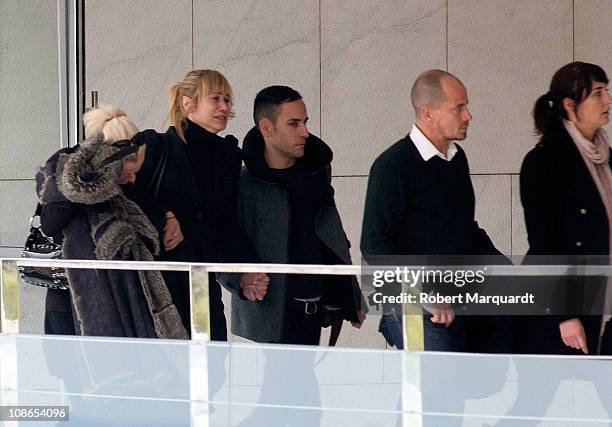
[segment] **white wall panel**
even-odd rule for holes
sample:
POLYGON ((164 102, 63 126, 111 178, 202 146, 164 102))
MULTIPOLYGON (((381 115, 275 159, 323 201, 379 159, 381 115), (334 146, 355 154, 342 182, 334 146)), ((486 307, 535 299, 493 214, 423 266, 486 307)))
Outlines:
POLYGON ((180 79, 191 69, 192 27, 191 0, 133 0, 128 2, 119 0, 88 0, 85 7, 86 19, 86 99, 89 106, 89 91, 99 90, 99 104, 112 104, 125 110, 141 129, 148 128, 165 129, 164 122, 168 113, 167 95, 170 84, 180 79))
MULTIPOLYGON (((575 60, 589 62, 597 64, 603 67, 607 74, 609 79, 612 77, 612 39, 609 28, 612 21, 612 3, 608 0, 575 0, 574 31, 574 45, 575 60)), ((606 127, 608 133, 612 130, 612 126, 609 123, 606 127)))
MULTIPOLYGON (((367 177, 335 177, 331 180, 335 190, 335 199, 346 234, 351 244, 351 253, 353 264, 361 264, 360 241, 366 190, 367 186, 367 177)), ((333 165, 335 169, 336 159, 333 165)))
POLYGON ((548 90, 548 85, 555 70, 572 60, 572 0, 486 0, 448 1, 448 52, 449 70, 463 80, 468 90, 471 110, 474 118, 470 127, 466 151, 471 161, 471 173, 518 173, 523 156, 534 145, 532 110, 535 100, 548 90))
POLYGON ((0 245, 21 247, 24 245, 29 229, 29 222, 31 217, 35 210, 37 197, 35 190, 35 183, 32 179, 25 181, 0 181, 0 193, 1 197, 0 206, 0 245))
POLYGON ((335 173, 341 175, 367 175, 371 164, 382 151, 407 134, 414 121, 414 115, 409 96, 412 83, 419 73, 430 68, 445 68, 446 12, 445 1, 439 0, 432 1, 414 0, 407 1, 333 0, 321 0, 322 94, 322 135, 336 152, 335 173))
MULTIPOLYGON (((56 1, 20 1, 6 0, 0 2, 0 179, 33 179, 38 165, 48 158, 52 152, 60 148, 60 134, 57 11, 56 1)), ((1 222, 9 220, 5 217, 0 217, 1 222)))
POLYGON ((272 0, 250 1, 237 0, 221 1, 194 0, 193 26, 194 52, 194 68, 210 68, 219 70, 228 78, 234 92, 236 118, 228 125, 227 132, 235 135, 241 140, 253 124, 253 102, 256 94, 265 87, 278 84, 294 87, 303 97, 309 113, 311 131, 318 134, 320 117, 319 38, 319 5, 317 0, 290 0, 281 2, 272 0))
POLYGON ((472 179, 476 200, 476 209, 475 216, 479 226, 485 230, 498 250, 509 256, 511 253, 511 231, 510 227, 511 219, 511 177, 508 175, 477 175, 472 177, 472 179))

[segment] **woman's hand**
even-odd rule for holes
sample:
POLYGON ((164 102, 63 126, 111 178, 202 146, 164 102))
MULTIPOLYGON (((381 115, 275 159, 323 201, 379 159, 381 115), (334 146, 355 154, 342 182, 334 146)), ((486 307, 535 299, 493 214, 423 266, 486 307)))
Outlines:
POLYGON ((559 326, 560 331, 563 342, 566 346, 581 350, 582 350, 584 354, 588 354, 587 342, 584 328, 581 322, 577 317, 560 323, 559 326))
POLYGON ((178 244, 184 240, 179 221, 174 214, 170 210, 166 214, 166 224, 163 230, 163 242, 165 250, 168 251, 173 250, 178 244))
POLYGON ((268 275, 265 273, 245 273, 241 275, 240 285, 246 298, 251 301, 259 300, 259 301, 263 300, 267 293, 270 280, 268 275))

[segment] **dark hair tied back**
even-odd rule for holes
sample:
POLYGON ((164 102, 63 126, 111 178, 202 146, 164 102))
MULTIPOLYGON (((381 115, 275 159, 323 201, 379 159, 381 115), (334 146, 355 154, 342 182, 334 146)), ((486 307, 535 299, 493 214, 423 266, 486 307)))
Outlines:
POLYGON ((547 95, 545 95, 548 100, 548 105, 550 109, 553 109, 554 105, 555 105, 554 100, 554 99, 551 92, 550 91, 545 94, 547 95))
POLYGON ((533 115, 535 123, 535 133, 541 135, 549 131, 563 119, 568 119, 567 111, 563 108, 563 99, 568 98, 574 101, 574 112, 580 103, 588 96, 592 89, 593 82, 601 82, 607 84, 609 80, 604 70, 598 65, 576 61, 568 64, 559 69, 554 75, 551 82, 549 91, 545 94, 538 98, 534 106, 533 115))
POLYGON ((535 120, 535 134, 543 134, 553 127, 562 118, 567 118, 567 114, 564 109, 562 103, 562 98, 557 97, 553 91, 549 91, 543 95, 536 101, 533 112, 534 122, 535 120))

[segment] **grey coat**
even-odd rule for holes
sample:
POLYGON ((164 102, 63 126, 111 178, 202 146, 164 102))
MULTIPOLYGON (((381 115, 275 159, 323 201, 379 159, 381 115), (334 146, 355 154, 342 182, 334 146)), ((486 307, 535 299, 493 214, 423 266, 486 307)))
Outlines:
MULTIPOLYGON (((263 263, 288 263, 290 204, 287 190, 275 181, 265 162, 263 139, 259 131, 254 127, 246 136, 243 147, 245 162, 240 179, 239 206, 238 217, 246 235, 263 263)), ((263 301, 250 301, 243 297, 239 284, 239 275, 222 275, 220 279, 223 285, 232 292, 232 333, 257 342, 278 342, 282 337, 287 298, 286 274, 271 274, 268 292, 263 301)), ((331 164, 332 153, 328 146, 312 134, 307 140, 303 160, 307 163, 318 191, 324 200, 315 218, 316 235, 337 256, 339 264, 352 264, 348 241, 337 209, 334 202, 331 184, 331 164)), ((362 297, 358 282, 353 275, 334 283, 333 301, 322 301, 343 307, 341 314, 344 319, 357 322, 357 311, 362 310, 362 297)))
MULTIPOLYGON (((63 222, 63 257, 67 259, 83 259, 153 261, 153 254, 159 251, 157 231, 137 205, 125 197, 119 185, 119 178, 122 166, 120 160, 110 163, 102 168, 96 167, 118 150, 102 142, 103 136, 99 135, 82 143, 77 151, 70 153, 62 150, 52 157, 37 173, 37 188, 44 218, 45 210, 57 206, 65 207, 57 212, 67 212, 63 222)), ((132 271, 110 270, 68 269, 67 273, 71 298, 81 335, 175 338, 187 338, 187 334, 182 324, 165 283, 159 271, 132 271)))

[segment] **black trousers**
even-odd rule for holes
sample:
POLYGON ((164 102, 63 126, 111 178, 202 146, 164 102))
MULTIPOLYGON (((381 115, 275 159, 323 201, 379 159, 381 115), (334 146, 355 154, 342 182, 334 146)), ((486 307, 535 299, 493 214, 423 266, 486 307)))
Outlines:
POLYGON ((210 314, 211 340, 216 341, 227 341, 227 327, 226 318, 224 312, 224 305, 222 301, 222 297, 221 287, 215 278, 215 273, 209 273, 209 292, 210 314))
MULTIPOLYGON (((191 303, 189 295, 189 277, 188 273, 182 272, 169 272, 163 272, 163 274, 173 301, 181 317, 183 323, 189 334, 191 330, 190 317, 190 307, 191 303)), ((209 294, 210 314, 211 340, 216 341, 227 341, 227 329, 226 318, 224 312, 224 305, 221 298, 222 294, 220 285, 217 282, 214 273, 209 273, 209 294)))
POLYGON ((318 311, 312 315, 305 312, 305 304, 294 300, 287 301, 287 307, 285 315, 285 323, 282 336, 280 343, 286 344, 319 345, 321 332, 322 318, 318 311))
POLYGON ((512 353, 512 340, 514 332, 514 323, 511 316, 498 316, 492 315, 488 316, 474 315, 456 316, 453 322, 448 328, 441 324, 435 324, 431 322, 431 315, 425 315, 423 320, 424 324, 424 343, 426 351, 476 352, 481 353, 512 353))

